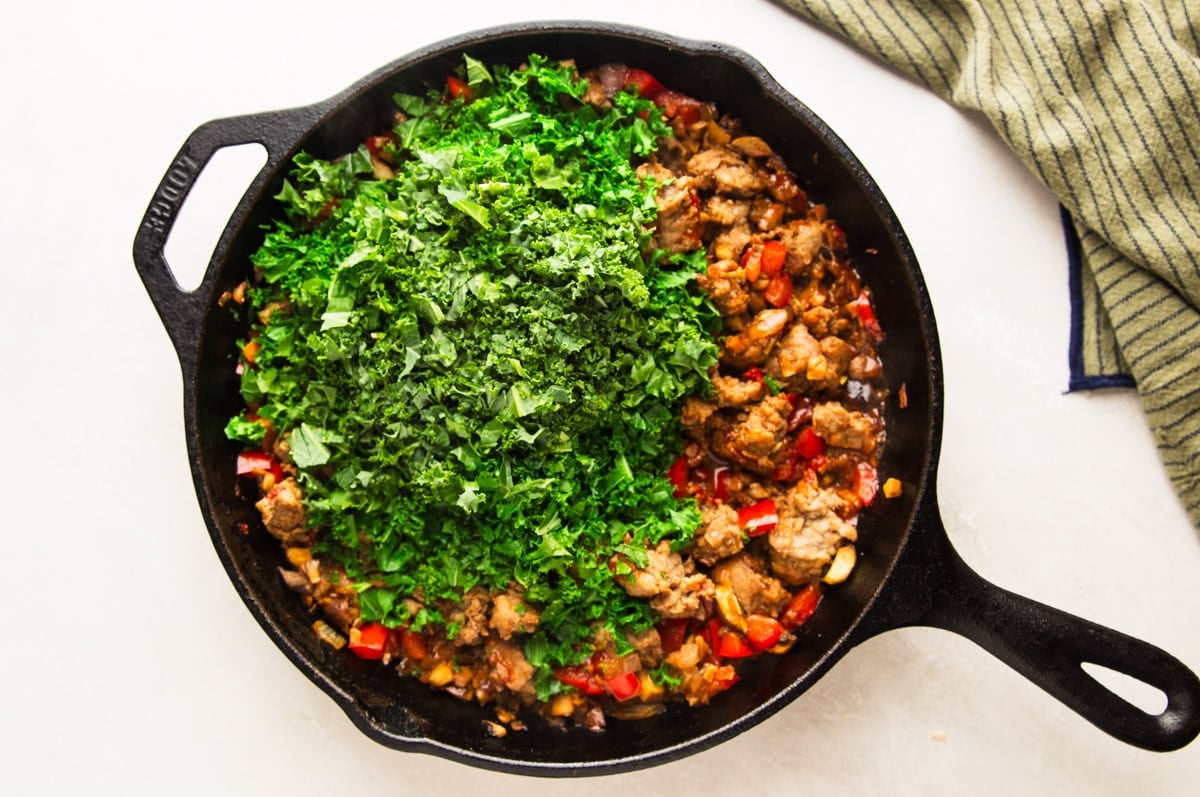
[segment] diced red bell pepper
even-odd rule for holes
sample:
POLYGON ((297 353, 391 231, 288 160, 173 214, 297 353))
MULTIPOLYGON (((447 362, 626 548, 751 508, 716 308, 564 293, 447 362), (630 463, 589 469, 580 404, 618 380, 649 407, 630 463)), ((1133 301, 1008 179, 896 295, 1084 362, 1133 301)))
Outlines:
POLYGON ((764 375, 761 369, 757 367, 750 367, 743 372, 742 379, 747 380, 761 382, 764 380, 764 375))
POLYGON ((777 308, 786 307, 791 301, 793 294, 793 285, 789 275, 780 272, 770 279, 764 291, 764 297, 768 303, 777 308))
POLYGON ((798 592, 792 599, 779 617, 780 624, 788 631, 794 631, 810 619, 815 612, 822 598, 822 594, 818 585, 810 584, 798 592))
POLYGON ((848 250, 847 240, 843 229, 835 223, 829 224, 829 239, 830 247, 834 252, 843 253, 848 250))
POLYGON ((730 493, 730 475, 729 468, 725 466, 718 466, 713 469, 711 482, 712 486, 711 493, 711 497, 715 500, 720 501, 724 501, 728 500, 730 493))
POLYGON ((744 529, 749 536, 753 537, 768 534, 778 523, 779 519, 777 507, 774 499, 768 498, 745 507, 740 508, 737 513, 739 526, 744 529))
POLYGON ((685 125, 689 126, 699 121, 703 108, 703 104, 693 98, 679 92, 671 90, 663 90, 654 99, 655 103, 661 108, 668 119, 677 119, 685 125))
POLYGON ((772 647, 778 642, 785 630, 781 622, 770 616, 759 614, 749 614, 746 619, 747 625, 746 636, 749 643, 757 652, 762 652, 772 647))
POLYGON ((675 497, 680 498, 685 497, 688 493, 687 489, 689 474, 689 467, 687 458, 681 455, 672 465, 668 471, 667 475, 670 482, 675 488, 674 493, 675 497))
POLYGON ((640 680, 635 672, 626 672, 615 677, 607 679, 604 683, 605 688, 616 700, 623 702, 631 699, 639 695, 641 690, 640 680))
POLYGON ((864 327, 876 342, 883 341, 884 335, 869 296, 867 292, 863 290, 856 299, 851 302, 850 306, 862 323, 864 327))
POLYGON ((743 636, 733 629, 727 628, 718 634, 717 653, 721 658, 737 659, 744 658, 754 655, 755 651, 743 636))
POLYGON ((387 627, 379 623, 367 623, 359 627, 350 629, 348 646, 351 651, 361 658, 367 660, 378 660, 382 658, 390 633, 387 627))
POLYGON ((447 93, 453 99, 461 99, 465 102, 470 102, 472 98, 472 90, 467 82, 453 75, 447 78, 447 93))
POLYGON ((866 462, 859 462, 856 467, 853 486, 853 491, 863 506, 870 506, 876 496, 879 485, 877 472, 874 466, 866 462))
POLYGON ((419 633, 406 629, 400 630, 400 641, 403 650, 408 657, 418 662, 424 660, 428 655, 428 648, 424 637, 419 633))
POLYGON ((801 466, 797 459, 793 458, 789 458, 776 468, 770 475, 771 481, 784 482, 789 482, 795 480, 801 471, 801 466))
POLYGON ((793 450, 806 460, 810 460, 825 453, 826 445, 825 441, 810 426, 803 429, 799 434, 794 445, 793 450))
POLYGON ((562 683, 576 689, 583 694, 592 695, 599 695, 605 692, 605 687, 596 680, 593 674, 586 666, 580 665, 560 668, 554 672, 554 677, 562 683))
POLYGON ((790 394, 785 394, 792 406, 787 421, 789 431, 793 431, 802 425, 811 421, 813 404, 812 400, 806 397, 790 394))
POLYGON ((283 481, 284 477, 279 461, 268 453, 260 451, 248 451, 238 454, 236 464, 236 475, 245 475, 260 476, 271 474, 277 482, 283 481))
POLYGON ((628 68, 625 76, 624 85, 634 87, 641 98, 654 100, 666 89, 661 82, 647 71, 636 68, 628 68))
POLYGON ((717 650, 721 631, 724 625, 721 617, 712 617, 705 622, 700 632, 713 654, 717 656, 717 650))
POLYGON ((774 277, 780 273, 786 261, 787 253, 786 245, 782 242, 777 240, 770 240, 763 243, 760 256, 760 263, 761 273, 769 277, 774 277))
POLYGON ((657 626, 663 652, 669 654, 680 649, 686 637, 689 623, 686 618, 663 619, 657 626))

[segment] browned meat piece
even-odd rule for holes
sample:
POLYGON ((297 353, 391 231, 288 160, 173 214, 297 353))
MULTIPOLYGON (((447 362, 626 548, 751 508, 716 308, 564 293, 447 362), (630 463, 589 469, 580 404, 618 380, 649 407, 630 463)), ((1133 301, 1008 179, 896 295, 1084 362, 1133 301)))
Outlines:
POLYGON ((711 187, 718 193, 730 196, 748 198, 764 190, 767 184, 764 176, 750 164, 740 152, 726 147, 713 147, 699 152, 688 161, 687 167, 688 173, 700 179, 700 185, 706 188, 711 187))
POLYGON ((737 554, 744 547, 744 534, 738 522, 737 511, 727 504, 703 506, 701 512, 701 525, 696 531, 693 555, 697 561, 710 566, 720 560, 737 554))
POLYGON ((760 232, 768 232, 776 227, 782 222, 785 212, 785 208, 783 204, 764 198, 754 199, 749 219, 760 232))
POLYGON ((758 478, 736 470, 729 477, 729 503, 736 505, 747 505, 771 497, 770 493, 758 478))
POLYGON ((748 222, 739 222, 719 232, 713 240, 711 248, 714 257, 721 259, 730 259, 739 258, 742 253, 753 239, 753 234, 748 222))
POLYGON ((712 195, 703 203, 703 215, 709 222, 727 227, 744 222, 748 219, 752 204, 746 200, 732 199, 718 195, 712 195))
POLYGON ((716 392, 718 407, 738 407, 762 399, 767 393, 766 385, 762 381, 742 379, 718 375, 714 375, 711 380, 716 392))
POLYGON ((612 562, 618 582, 632 597, 648 598, 652 608, 665 618, 704 617, 704 603, 713 597, 713 585, 706 575, 694 573, 694 565, 690 560, 685 562, 679 554, 671 552, 669 543, 665 541, 648 551, 648 562, 645 568, 639 567, 624 556, 614 556, 612 562), (629 567, 632 572, 621 574, 622 566, 629 567))
POLYGON ((462 601, 447 607, 442 607, 442 611, 448 622, 456 624, 460 629, 452 641, 457 646, 471 646, 479 643, 481 639, 488 636, 488 610, 491 603, 489 591, 481 587, 475 587, 464 594, 462 601))
POLYGON ((783 394, 768 397, 750 409, 744 419, 733 425, 726 432, 724 448, 729 457, 755 472, 769 473, 776 467, 773 458, 784 444, 791 407, 789 400, 783 394))
POLYGON ((712 578, 716 584, 731 588, 744 611, 749 614, 764 614, 776 617, 789 602, 792 596, 780 581, 766 573, 764 565, 747 553, 744 552, 718 563, 712 570, 712 578))
POLYGON ((847 374, 850 363, 855 353, 854 349, 847 341, 835 336, 827 336, 821 339, 821 352, 829 362, 838 380, 847 374))
POLYGON ((314 593, 314 597, 324 616, 331 624, 343 633, 348 633, 350 628, 358 617, 359 611, 357 595, 352 588, 335 585, 331 582, 323 582, 314 593))
POLYGON ((494 596, 492 603, 492 609, 489 627, 497 632, 502 639, 507 640, 517 633, 531 633, 536 627, 540 619, 539 612, 524 601, 523 595, 517 591, 511 590, 494 596))
POLYGON ((822 338, 830 335, 830 329, 836 319, 836 313, 829 308, 821 306, 806 308, 801 314, 801 319, 812 335, 818 338, 822 338))
POLYGON ((285 544, 296 544, 300 538, 308 535, 306 510, 303 504, 303 493, 294 478, 286 478, 266 493, 256 504, 268 532, 285 544))
POLYGON ((845 507, 842 499, 833 491, 817 489, 802 482, 793 487, 785 496, 777 500, 780 521, 767 537, 771 560, 771 571, 787 584, 798 585, 808 583, 819 578, 845 540, 854 541, 857 537, 856 528, 841 519, 838 512, 845 507))
POLYGON ((658 185, 656 196, 658 213, 653 243, 655 247, 678 253, 691 251, 701 246, 704 223, 689 177, 677 178, 668 170, 654 163, 646 163, 638 168, 638 175, 644 178, 652 177, 658 185))
POLYGON ((700 438, 709 419, 717 410, 717 405, 713 402, 695 397, 689 397, 685 399, 682 411, 682 422, 685 432, 694 437, 700 438))
POLYGON ((758 312, 746 328, 725 338, 720 355, 722 361, 736 367, 744 368, 762 364, 767 358, 778 337, 786 326, 789 318, 787 310, 778 308, 770 308, 758 312))
POLYGON ((764 371, 774 378, 785 381, 797 376, 806 377, 810 362, 823 357, 820 344, 810 333, 804 324, 797 323, 792 325, 779 341, 766 362, 764 371))
POLYGON ((518 693, 532 689, 533 666, 527 661, 520 647, 510 642, 494 639, 490 639, 486 647, 487 662, 492 669, 492 677, 511 691, 518 693))
POLYGON ((813 430, 830 445, 860 451, 865 454, 873 453, 876 445, 875 423, 869 415, 847 409, 837 402, 829 402, 816 405, 813 409, 813 430))
POLYGON ((607 92, 603 84, 597 79, 589 79, 587 88, 583 97, 583 101, 587 104, 599 110, 606 110, 611 108, 610 96, 607 92))
POLYGON ((628 633, 626 638, 637 652, 642 666, 646 668, 653 668, 662 663, 664 655, 661 637, 657 629, 653 626, 638 634, 628 633))
POLYGON ((750 294, 744 282, 744 277, 737 263, 732 260, 721 260, 709 265, 705 273, 698 277, 697 281, 707 293, 720 314, 724 316, 738 315, 746 311, 750 300, 750 294))
POLYGON ((810 219, 796 219, 783 226, 779 233, 779 238, 787 247, 790 255, 787 262, 788 270, 794 275, 799 273, 811 263, 824 244, 824 231, 821 223, 810 219))

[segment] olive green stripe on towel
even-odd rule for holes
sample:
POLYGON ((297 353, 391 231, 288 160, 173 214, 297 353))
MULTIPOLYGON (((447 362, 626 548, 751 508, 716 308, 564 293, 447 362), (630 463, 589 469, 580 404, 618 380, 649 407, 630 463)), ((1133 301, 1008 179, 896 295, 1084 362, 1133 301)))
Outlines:
POLYGON ((1062 203, 1078 236, 1078 270, 1071 275, 1077 327, 1071 347, 1073 365, 1093 384, 1115 384, 1133 377, 1165 465, 1195 524, 1200 524, 1200 7, 1194 0, 836 0, 780 0, 795 11, 845 37, 959 107, 983 114, 1012 150, 1062 203))

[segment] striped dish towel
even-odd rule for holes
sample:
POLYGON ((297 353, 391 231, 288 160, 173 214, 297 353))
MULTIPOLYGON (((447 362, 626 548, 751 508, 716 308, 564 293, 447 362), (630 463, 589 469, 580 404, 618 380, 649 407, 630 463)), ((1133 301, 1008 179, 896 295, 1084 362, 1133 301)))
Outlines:
POLYGON ((798 13, 826 27, 913 77, 954 105, 983 112, 1001 136, 1062 204, 1071 263, 1072 323, 1069 389, 1136 386, 1166 469, 1193 522, 1200 524, 1200 0, 779 0, 798 13))

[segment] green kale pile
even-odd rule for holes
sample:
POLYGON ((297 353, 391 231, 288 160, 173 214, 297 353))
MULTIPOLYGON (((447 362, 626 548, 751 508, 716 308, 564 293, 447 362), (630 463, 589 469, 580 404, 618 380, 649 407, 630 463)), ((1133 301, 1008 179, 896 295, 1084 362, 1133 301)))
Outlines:
MULTIPOLYGON (((664 474, 682 446, 678 410, 683 397, 708 390, 707 371, 716 361, 716 316, 693 282, 704 258, 646 254, 655 217, 654 184, 637 178, 635 165, 671 133, 655 106, 631 92, 616 95, 611 111, 599 112, 581 100, 587 84, 570 68, 533 55, 520 70, 465 60, 466 97, 396 95, 406 117, 385 149, 395 164, 395 179, 375 180, 366 147, 331 162, 300 154, 281 195, 288 217, 272 225, 253 261, 260 278, 250 291, 251 314, 274 307, 251 331, 261 348, 240 382, 248 407, 286 433, 317 537, 316 551, 339 561, 357 586, 363 619, 456 631, 432 606, 438 598, 457 598, 474 585, 500 589, 517 582, 541 611, 541 623, 524 647, 544 694, 556 688, 549 669, 586 658, 595 623, 609 627, 620 644, 625 629, 642 630, 655 619, 644 602, 630 598, 614 580, 609 560, 619 551, 637 563, 660 540, 686 545, 700 520, 694 502, 677 499, 664 474), (417 594, 427 607, 411 618, 402 599, 417 594)), ((243 415, 229 422, 228 436, 250 443, 261 441, 264 427, 243 415)))

